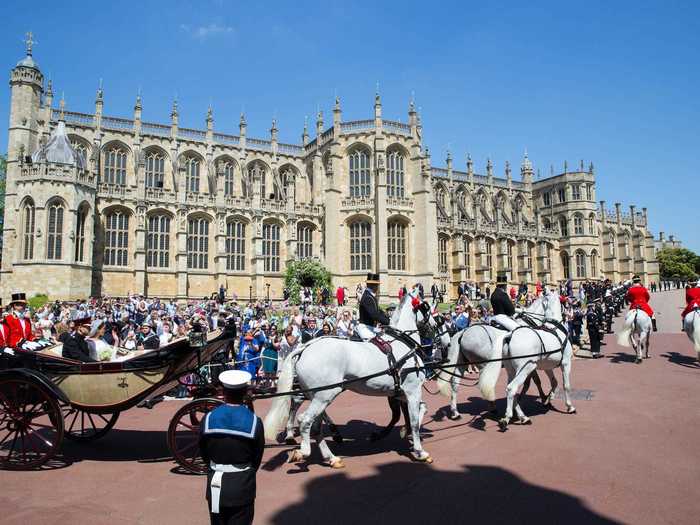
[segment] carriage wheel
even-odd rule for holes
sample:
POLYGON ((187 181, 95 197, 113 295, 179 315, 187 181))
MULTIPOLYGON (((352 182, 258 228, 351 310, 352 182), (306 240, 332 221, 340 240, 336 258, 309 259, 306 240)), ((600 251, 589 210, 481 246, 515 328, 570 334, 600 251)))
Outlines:
POLYGON ((63 414, 65 429, 65 437, 71 441, 84 442, 92 441, 103 437, 115 424, 119 416, 120 412, 116 412, 109 414, 103 414, 89 413, 71 406, 65 406, 63 409, 63 414))
POLYGON ((64 422, 57 400, 47 390, 31 380, 20 378, 0 380, 0 467, 4 469, 24 470, 39 467, 54 456, 58 450, 64 434, 64 422))
POLYGON ((181 407, 172 418, 168 430, 168 446, 175 460, 182 468, 191 473, 200 474, 206 473, 207 465, 202 461, 199 445, 199 428, 206 414, 214 408, 223 403, 220 399, 205 398, 192 401, 181 407))

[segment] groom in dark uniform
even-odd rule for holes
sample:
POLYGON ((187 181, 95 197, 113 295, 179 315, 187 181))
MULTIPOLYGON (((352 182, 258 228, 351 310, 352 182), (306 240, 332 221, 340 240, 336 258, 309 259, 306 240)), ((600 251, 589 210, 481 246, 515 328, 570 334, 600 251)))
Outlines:
POLYGON ((515 309, 512 301, 505 290, 507 285, 507 277, 505 272, 499 272, 497 276, 496 288, 492 294, 490 300, 494 315, 502 314, 511 317, 515 314, 515 309))
POLYGON ((225 404, 218 406, 206 415, 200 428, 200 448, 203 460, 209 465, 207 480, 206 497, 209 504, 211 525, 248 525, 253 522, 256 491, 256 475, 261 463, 265 443, 263 423, 245 404, 245 397, 250 384, 251 374, 242 370, 230 370, 219 374, 219 380, 224 388, 225 404))
POLYGON ((389 317, 379 308, 377 296, 379 292, 379 286, 380 282, 378 274, 370 273, 367 276, 366 287, 361 297, 359 305, 359 320, 358 333, 362 339, 368 340, 373 338, 376 334, 375 329, 379 324, 387 326, 390 322, 389 317))

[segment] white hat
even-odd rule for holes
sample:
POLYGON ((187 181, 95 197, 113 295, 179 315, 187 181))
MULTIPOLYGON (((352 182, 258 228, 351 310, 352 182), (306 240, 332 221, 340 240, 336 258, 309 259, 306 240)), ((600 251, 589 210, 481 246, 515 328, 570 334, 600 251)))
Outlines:
POLYGON ((224 388, 231 389, 239 389, 247 387, 250 383, 252 377, 250 373, 242 370, 229 370, 221 373, 218 377, 224 388))

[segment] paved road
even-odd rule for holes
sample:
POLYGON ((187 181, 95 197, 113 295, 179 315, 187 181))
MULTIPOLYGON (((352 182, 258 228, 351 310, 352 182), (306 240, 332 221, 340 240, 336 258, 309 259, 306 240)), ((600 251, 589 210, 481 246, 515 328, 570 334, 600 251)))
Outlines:
MULTIPOLYGON (((347 469, 337 472, 319 464, 317 456, 306 466, 285 464, 289 446, 269 447, 258 480, 256 524, 402 523, 570 523, 697 524, 700 513, 700 458, 698 454, 700 373, 689 341, 678 330, 681 292, 667 292, 653 296, 662 332, 653 336, 652 359, 636 366, 630 350, 617 348, 609 335, 605 360, 576 359, 572 379, 580 397, 575 415, 544 411, 533 398, 525 399, 524 408, 532 416, 533 426, 513 426, 505 433, 499 432, 496 422, 478 415, 486 408, 474 388, 465 388, 460 394, 462 421, 439 419, 446 400, 426 394, 430 416, 425 424, 425 447, 436 458, 433 466, 411 463, 405 456, 407 448, 396 432, 381 444, 369 444, 364 438, 388 417, 385 400, 343 394, 329 412, 342 427, 347 443, 331 446, 346 459, 347 469)), ((166 402, 151 411, 136 408, 122 415, 115 430, 97 443, 78 446, 68 443, 64 448, 65 467, 39 472, 2 472, 0 498, 4 524, 65 523, 78 520, 95 524, 207 524, 203 478, 173 473, 174 465, 168 456, 164 430, 180 402, 166 402)), ((260 402, 255 408, 264 413, 268 404, 260 402)))

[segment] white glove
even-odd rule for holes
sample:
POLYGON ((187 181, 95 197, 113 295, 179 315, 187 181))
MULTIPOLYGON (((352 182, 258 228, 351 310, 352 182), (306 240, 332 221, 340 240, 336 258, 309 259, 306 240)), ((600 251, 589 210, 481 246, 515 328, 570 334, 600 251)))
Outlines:
POLYGON ((6 355, 14 356, 15 354, 14 349, 13 351, 10 347, 6 347, 3 349, 3 353, 8 354, 6 355))

